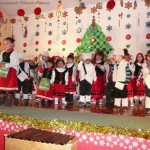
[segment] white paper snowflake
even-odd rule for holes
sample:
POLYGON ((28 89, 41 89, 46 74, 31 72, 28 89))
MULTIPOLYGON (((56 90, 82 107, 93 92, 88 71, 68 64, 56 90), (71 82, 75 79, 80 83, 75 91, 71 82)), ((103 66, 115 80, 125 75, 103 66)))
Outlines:
POLYGON ((141 146, 142 149, 146 150, 147 149, 147 145, 143 144, 141 146))
POLYGON ((105 144, 106 143, 102 140, 99 142, 101 146, 104 146, 105 144))
POLYGON ((106 28, 107 31, 108 29, 109 33, 112 29, 112 26, 108 25, 106 28))
POLYGON ((125 25, 125 29, 127 29, 128 30, 132 28, 131 26, 132 25, 128 23, 128 24, 125 25))
POLYGON ((66 29, 65 31, 64 29, 62 32, 63 35, 66 35, 67 33, 66 29))
POLYGON ((84 134, 83 133, 82 137, 85 141, 87 138, 88 137, 84 134))
POLYGON ((78 28, 76 31, 77 33, 81 33, 82 32, 82 28, 78 28))
POLYGON ((77 132, 76 135, 78 138, 80 135, 80 133, 77 132))
POLYGON ((125 142, 125 144, 129 144, 130 142, 130 140, 126 139, 125 142))
POLYGON ((139 143, 138 145, 138 142, 135 141, 131 144, 135 147, 138 147, 139 143))

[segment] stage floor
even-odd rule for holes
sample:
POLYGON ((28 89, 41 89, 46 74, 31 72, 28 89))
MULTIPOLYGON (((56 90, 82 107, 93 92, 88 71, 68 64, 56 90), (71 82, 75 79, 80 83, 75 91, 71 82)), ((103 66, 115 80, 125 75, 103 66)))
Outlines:
MULTIPOLYGON (((2 113, 6 113, 12 115, 18 114, 23 116, 27 116, 35 118, 50 120, 59 119, 57 120, 62 120, 79 121, 86 122, 102 126, 112 126, 123 127, 131 129, 137 129, 150 130, 150 119, 148 116, 144 117, 137 117, 129 115, 128 114, 127 112, 121 115, 111 114, 104 114, 100 111, 96 112, 90 110, 93 109, 99 109, 97 108, 93 108, 94 106, 90 108, 83 108, 79 109, 73 107, 71 108, 63 107, 42 105, 41 108, 17 106, 6 107, 4 106, 0 106, 0 112, 2 113)), ((130 112, 134 108, 131 108, 127 111, 130 112)))

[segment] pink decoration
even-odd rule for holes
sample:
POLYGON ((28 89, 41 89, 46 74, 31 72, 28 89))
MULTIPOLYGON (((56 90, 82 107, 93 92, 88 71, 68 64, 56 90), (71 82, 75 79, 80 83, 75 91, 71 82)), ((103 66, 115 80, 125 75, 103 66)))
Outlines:
POLYGON ((41 8, 40 7, 36 7, 34 10, 34 14, 36 15, 40 15, 41 13, 41 8))
POLYGON ((62 43, 64 46, 66 44, 66 40, 63 40, 62 43))
POLYGON ((50 41, 49 39, 48 44, 51 45, 52 43, 51 39, 50 41))

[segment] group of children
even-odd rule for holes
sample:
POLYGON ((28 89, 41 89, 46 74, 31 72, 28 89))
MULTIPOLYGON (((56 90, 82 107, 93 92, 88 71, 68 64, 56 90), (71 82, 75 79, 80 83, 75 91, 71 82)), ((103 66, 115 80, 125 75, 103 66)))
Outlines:
POLYGON ((32 94, 34 79, 32 74, 30 70, 37 70, 38 77, 39 81, 37 85, 37 99, 54 101, 56 105, 61 101, 63 105, 69 104, 73 105, 73 97, 75 93, 79 93, 79 106, 84 106, 90 107, 91 103, 101 104, 103 103, 103 99, 106 95, 106 106, 114 105, 114 110, 118 110, 121 108, 125 110, 128 108, 129 104, 132 106, 138 103, 142 103, 145 107, 148 113, 150 110, 150 50, 148 51, 145 59, 142 53, 137 54, 135 62, 131 62, 131 58, 130 55, 126 49, 122 50, 122 49, 115 50, 108 55, 106 61, 103 51, 101 50, 96 51, 95 54, 91 53, 87 53, 81 54, 76 62, 75 62, 73 53, 70 53, 67 57, 67 62, 65 63, 64 59, 60 57, 56 59, 53 57, 49 57, 49 53, 45 51, 41 56, 37 62, 33 64, 24 60, 23 54, 19 54, 13 49, 14 45, 14 40, 11 38, 6 38, 4 41, 4 45, 5 51, 0 56, 0 104, 11 105, 12 96, 15 92, 15 100, 14 102, 16 106, 20 97, 20 92, 22 91, 25 106, 28 106, 29 94, 32 94), (5 102, 4 98, 7 94, 7 103, 5 102), (80 87, 78 91, 77 85, 80 87))

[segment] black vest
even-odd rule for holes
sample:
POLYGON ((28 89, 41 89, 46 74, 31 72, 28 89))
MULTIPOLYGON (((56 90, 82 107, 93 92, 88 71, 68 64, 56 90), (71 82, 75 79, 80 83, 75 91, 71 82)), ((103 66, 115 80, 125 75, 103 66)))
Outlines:
POLYGON ((13 51, 6 53, 5 51, 2 55, 2 62, 10 63, 10 56, 13 51))
POLYGON ((73 71, 74 64, 72 67, 68 68, 66 67, 70 78, 71 75, 72 77, 73 71))
POLYGON ((51 80, 52 74, 53 69, 49 70, 47 69, 49 68, 45 68, 44 71, 43 76, 41 77, 46 78, 47 78, 51 80))
MULTIPOLYGON (((100 70, 102 69, 98 67, 95 67, 96 73, 97 76, 102 75, 104 75, 104 71, 100 70)), ((104 62, 99 62, 101 63, 95 63, 97 64, 104 65, 104 62)))
POLYGON ((55 71, 55 81, 53 82, 60 84, 65 84, 65 75, 67 71, 66 69, 64 72, 60 72, 56 70, 58 69, 54 69, 55 71))

